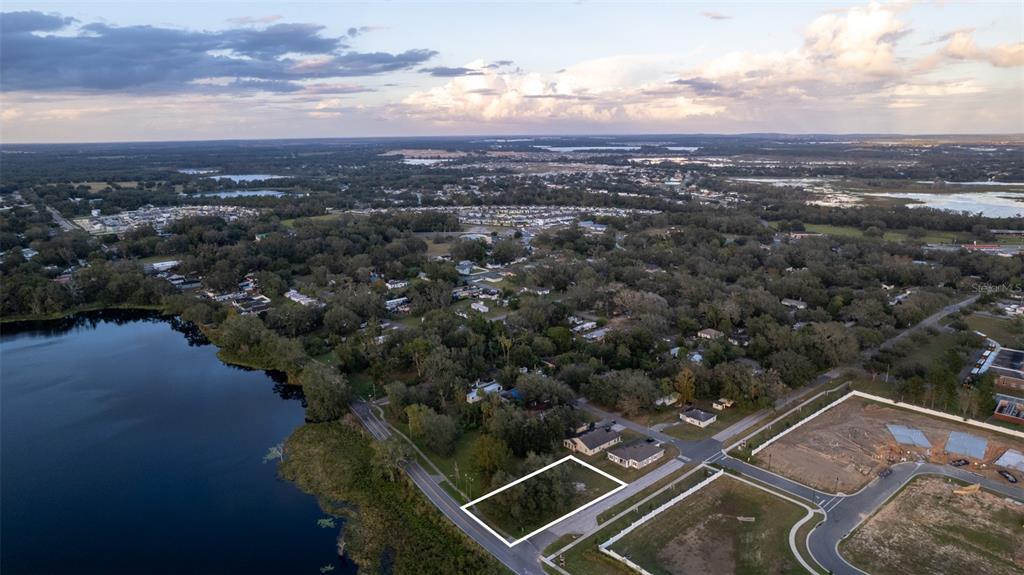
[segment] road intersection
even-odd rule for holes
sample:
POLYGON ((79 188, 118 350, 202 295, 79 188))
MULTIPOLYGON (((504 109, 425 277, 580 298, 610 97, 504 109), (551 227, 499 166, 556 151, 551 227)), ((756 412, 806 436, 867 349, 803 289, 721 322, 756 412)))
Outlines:
MULTIPOLYGON (((862 571, 845 561, 838 552, 839 543, 915 476, 932 474, 979 484, 993 492, 1024 501, 1024 489, 1000 483, 954 467, 912 462, 893 465, 889 477, 876 478, 855 494, 829 493, 815 489, 729 455, 736 445, 823 396, 838 390, 825 388, 843 373, 837 368, 823 374, 809 387, 794 391, 776 402, 774 410, 763 410, 745 418, 710 438, 698 440, 683 440, 621 417, 581 400, 578 406, 600 419, 612 420, 626 428, 677 448, 679 456, 655 469, 600 503, 568 517, 544 531, 512 547, 481 527, 441 485, 446 478, 428 473, 416 459, 404 465, 408 476, 436 507, 464 532, 514 573, 533 575, 545 573, 542 562, 555 571, 567 573, 549 560, 631 512, 632 507, 603 522, 597 520, 600 515, 689 464, 696 464, 687 475, 710 466, 718 467, 746 479, 755 481, 786 496, 805 502, 808 507, 824 514, 825 519, 809 532, 806 543, 811 558, 827 572, 839 575, 863 575, 862 571), (575 540, 544 559, 540 552, 560 538, 571 534, 576 535, 575 540), (782 412, 771 421, 758 425, 773 414, 782 412), (791 410, 781 412, 792 403, 797 403, 791 410)), ((375 406, 364 401, 353 403, 352 410, 376 440, 385 440, 393 434, 390 425, 374 412, 375 406)), ((936 325, 944 317, 975 301, 976 296, 946 307, 882 345, 882 348, 914 330, 936 325)), ((643 504, 686 477, 681 475, 638 502, 643 504)))

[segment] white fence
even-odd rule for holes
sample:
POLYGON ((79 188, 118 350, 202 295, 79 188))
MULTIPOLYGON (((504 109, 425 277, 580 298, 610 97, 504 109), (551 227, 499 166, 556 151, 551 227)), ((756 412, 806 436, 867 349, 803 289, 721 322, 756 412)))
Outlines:
POLYGON ((650 573, 627 558, 610 549, 610 546, 646 522, 707 485, 723 475, 725 471, 719 470, 717 472, 653 510, 649 512, 633 523, 607 540, 599 546, 600 551, 623 563, 636 571, 645 575, 651 575, 650 573))
POLYGON ((958 422, 996 432, 1014 436, 1020 438, 1024 438, 1024 432, 1011 429, 930 409, 854 390, 819 410, 775 436, 751 451, 751 455, 755 455, 779 439, 811 420, 842 402, 852 397, 858 397, 885 404, 926 414, 931 416, 958 422))

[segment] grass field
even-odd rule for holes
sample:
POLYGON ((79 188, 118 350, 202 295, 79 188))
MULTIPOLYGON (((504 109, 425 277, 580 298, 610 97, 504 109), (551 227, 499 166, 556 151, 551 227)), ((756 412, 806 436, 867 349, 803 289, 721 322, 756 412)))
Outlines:
MULTIPOLYGON (((470 498, 478 497, 491 490, 490 486, 484 481, 480 474, 474 471, 470 459, 470 451, 473 441, 480 435, 479 431, 471 430, 462 434, 456 442, 453 452, 450 456, 443 456, 427 451, 424 446, 414 441, 419 448, 450 482, 470 498)), ((390 424, 411 440, 409 428, 407 424, 389 419, 390 424)), ((461 503, 465 503, 469 500, 453 492, 453 496, 461 503)), ((427 467, 433 474, 433 470, 428 464, 427 467)))
MULTIPOLYGON (((630 513, 612 523, 605 523, 620 512, 636 504, 642 499, 652 494, 672 480, 684 474, 693 468, 685 468, 628 499, 599 516, 602 528, 577 544, 560 557, 553 558, 557 564, 573 575, 626 575, 634 573, 624 565, 602 553, 598 549, 598 545, 633 522, 643 513, 650 511, 652 506, 660 505, 704 479, 705 475, 700 472, 694 473, 681 482, 673 489, 669 489, 655 497, 635 513, 630 513)), ((546 548, 544 554, 549 555, 558 551, 574 540, 574 536, 570 535, 561 538, 546 548)))
POLYGON ((970 328, 983 333, 995 340, 1005 347, 1010 347, 1019 349, 1024 341, 1024 331, 1019 330, 1018 326, 1024 325, 1008 318, 1000 318, 974 313, 964 319, 970 328))
POLYGON ((914 342, 908 346, 910 350, 909 354, 901 361, 906 362, 916 362, 926 366, 930 365, 938 358, 942 357, 946 351, 956 346, 956 338, 954 334, 943 332, 928 335, 921 343, 914 342))
MULTIPOLYGON (((926 231, 925 235, 919 238, 911 238, 906 230, 891 230, 884 233, 883 239, 890 241, 900 242, 913 240, 928 243, 952 243, 957 241, 964 242, 974 239, 970 234, 964 233, 930 230, 926 231)), ((851 226, 839 226, 824 224, 805 224, 806 231, 831 235, 850 237, 864 237, 864 230, 851 226)))
MULTIPOLYGON (((914 241, 938 244, 947 243, 968 243, 978 239, 970 233, 934 230, 926 230, 925 234, 918 238, 912 238, 907 230, 886 230, 882 238, 888 241, 899 242, 914 241)), ((853 226, 845 226, 825 224, 805 224, 804 227, 807 232, 819 233, 828 235, 859 238, 864 237, 864 230, 853 226)), ((1019 239, 1008 237, 1002 237, 995 240, 988 240, 979 243, 1018 243, 1019 239)))
POLYGON ((297 218, 281 220, 281 225, 288 228, 294 228, 296 221, 311 222, 325 222, 339 219, 342 214, 323 214, 323 215, 303 217, 304 218, 297 218))
POLYGON ((725 573, 752 574, 771 573, 775 574, 806 573, 788 547, 788 534, 793 525, 805 515, 805 510, 776 496, 727 476, 723 476, 630 533, 613 545, 612 549, 654 574, 725 573))
POLYGON ((943 575, 947 573, 985 573, 991 575, 1007 575, 1021 572, 1020 562, 1024 520, 1024 507, 1011 503, 1004 497, 983 491, 974 494, 959 496, 952 492, 962 484, 932 476, 922 476, 914 479, 840 545, 840 553, 855 565, 875 575, 943 575))

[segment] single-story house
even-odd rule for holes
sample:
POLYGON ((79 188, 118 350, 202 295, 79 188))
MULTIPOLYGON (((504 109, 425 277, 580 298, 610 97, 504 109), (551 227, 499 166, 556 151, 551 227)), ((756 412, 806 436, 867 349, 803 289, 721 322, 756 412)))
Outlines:
POLYGON ((707 427, 717 420, 717 416, 716 415, 697 408, 690 408, 680 413, 680 418, 687 423, 703 428, 707 427))
POLYGON ((482 302, 473 302, 470 307, 475 310, 481 313, 485 313, 489 312, 489 307, 482 302))
POLYGON ((725 334, 718 330, 711 328, 704 328, 697 333, 698 337, 703 339, 714 340, 722 338, 725 334))
POLYGON ((584 433, 575 437, 565 439, 563 445, 571 451, 582 453, 586 455, 593 455, 616 444, 621 443, 622 439, 620 433, 611 429, 610 427, 600 427, 584 433))
POLYGON ((726 398, 721 398, 712 404, 713 409, 720 411, 730 408, 734 405, 734 401, 730 399, 726 398))
POLYGON ((494 393, 499 393, 503 391, 503 386, 495 381, 477 384, 467 395, 466 398, 468 403, 476 403, 483 400, 485 396, 494 393))
POLYGON ((464 260, 459 262, 456 266, 456 270, 460 275, 467 276, 472 274, 474 267, 473 261, 468 260, 464 260))
POLYGON ((621 466, 626 468, 641 469, 663 457, 665 453, 665 449, 657 444, 641 440, 615 448, 608 451, 607 455, 608 459, 621 466))
POLYGON ((782 305, 796 309, 801 310, 807 309, 808 305, 806 302, 800 300, 785 298, 781 300, 782 305))

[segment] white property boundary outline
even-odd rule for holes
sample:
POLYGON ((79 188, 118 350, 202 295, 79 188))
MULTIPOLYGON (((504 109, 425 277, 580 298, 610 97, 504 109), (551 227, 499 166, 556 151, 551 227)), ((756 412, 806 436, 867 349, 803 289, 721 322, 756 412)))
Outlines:
MULTIPOLYGON (((736 480, 803 508, 807 513, 791 527, 788 537, 790 549, 796 559, 811 575, 820 575, 805 559, 796 547, 796 533, 807 521, 813 518, 816 512, 806 504, 785 494, 742 477, 726 474, 722 469, 640 518, 599 545, 599 550, 603 553, 622 563, 635 571, 644 575, 654 575, 629 559, 609 548, 622 538, 641 526, 716 480, 723 477, 736 480)), ((694 469, 713 469, 703 465, 694 469)), ((810 554, 810 548, 806 551, 810 554)))
POLYGON ((558 460, 465 504, 461 508, 476 522, 510 548, 538 534, 589 507, 613 495, 628 486, 628 484, 606 472, 577 458, 571 454, 558 460), (619 484, 616 488, 559 517, 547 524, 511 542, 488 525, 469 509, 475 505, 491 497, 550 469, 562 464, 568 461, 572 461, 619 484))
POLYGON ((830 409, 852 397, 858 397, 885 404, 926 414, 931 416, 949 420, 1024 439, 1024 432, 1006 428, 975 420, 906 403, 866 393, 856 390, 852 390, 847 394, 778 434, 751 451, 751 455, 755 455, 779 439, 830 409))

